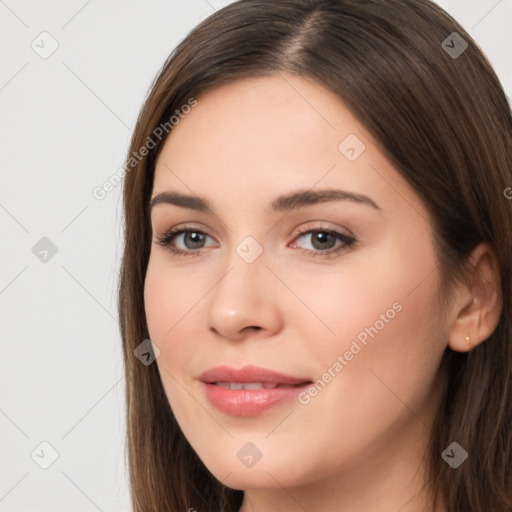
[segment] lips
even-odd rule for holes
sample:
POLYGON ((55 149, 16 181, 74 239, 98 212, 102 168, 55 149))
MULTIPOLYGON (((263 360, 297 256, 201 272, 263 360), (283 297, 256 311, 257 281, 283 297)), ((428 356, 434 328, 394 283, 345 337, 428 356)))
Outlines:
POLYGON ((293 387, 296 385, 282 384, 266 382, 249 382, 245 383, 239 382, 222 382, 221 381, 213 383, 224 388, 234 390, 246 389, 250 390, 259 389, 273 389, 277 387, 293 387))
POLYGON ((291 400, 304 389, 312 383, 311 379, 293 376, 272 370, 250 365, 239 369, 223 366, 216 367, 206 371, 198 378, 203 384, 207 398, 211 404, 226 414, 238 416, 255 416, 270 408, 291 400))
POLYGON ((294 385, 301 384, 312 381, 308 378, 301 378, 292 376, 272 370, 250 365, 237 369, 226 366, 219 366, 206 371, 198 379, 206 383, 224 382, 253 383, 262 383, 284 385, 294 385))

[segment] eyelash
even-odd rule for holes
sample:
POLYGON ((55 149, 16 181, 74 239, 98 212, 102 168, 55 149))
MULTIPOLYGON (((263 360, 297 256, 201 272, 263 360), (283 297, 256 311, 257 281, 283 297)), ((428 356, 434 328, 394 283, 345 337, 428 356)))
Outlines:
MULTIPOLYGON (((354 237, 339 232, 332 229, 319 227, 314 229, 301 229, 295 238, 299 238, 305 234, 316 233, 326 233, 335 236, 337 240, 343 241, 342 245, 336 248, 323 251, 304 249, 299 248, 299 250, 313 257, 330 257, 335 256, 345 248, 351 248, 355 245, 356 241, 354 237)), ((157 237, 157 244, 168 248, 175 256, 186 256, 193 257, 201 255, 201 249, 197 249, 185 250, 174 247, 170 244, 176 237, 184 233, 190 233, 190 232, 202 234, 209 236, 207 233, 192 227, 185 226, 165 232, 161 237, 157 237)))

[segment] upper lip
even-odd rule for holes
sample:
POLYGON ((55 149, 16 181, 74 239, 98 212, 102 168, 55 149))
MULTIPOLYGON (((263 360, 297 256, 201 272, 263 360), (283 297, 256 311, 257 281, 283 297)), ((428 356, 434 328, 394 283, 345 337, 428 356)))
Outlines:
POLYGON ((237 369, 227 366, 218 366, 207 370, 200 375, 199 379, 205 383, 226 382, 251 383, 266 383, 289 384, 291 385, 298 384, 308 383, 312 381, 307 378, 296 377, 266 368, 249 365, 237 369))

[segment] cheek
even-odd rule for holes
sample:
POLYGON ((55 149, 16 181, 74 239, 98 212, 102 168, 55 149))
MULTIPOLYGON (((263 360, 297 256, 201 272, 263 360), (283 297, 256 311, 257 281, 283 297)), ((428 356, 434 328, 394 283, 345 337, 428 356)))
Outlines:
POLYGON ((149 261, 144 286, 144 302, 146 318, 151 339, 158 344, 168 344, 189 321, 206 290, 199 280, 194 279, 186 269, 178 269, 170 267, 164 256, 152 254, 149 261))
POLYGON ((282 269, 281 276, 286 283, 293 283, 293 291, 299 300, 294 299, 290 294, 287 303, 283 299, 280 306, 288 328, 296 331, 293 336, 312 349, 313 360, 329 362, 334 354, 342 354, 351 348, 351 343, 356 340, 368 357, 372 351, 367 349, 380 347, 388 353, 406 351, 413 347, 421 351, 424 347, 421 337, 426 336, 435 339, 435 329, 440 329, 435 295, 439 283, 434 256, 428 249, 421 256, 415 251, 389 248, 372 254, 368 251, 364 258, 354 254, 337 266, 326 267, 313 272, 300 272, 294 269, 282 269))
POLYGON ((383 350, 391 357, 399 358, 412 350, 425 351, 424 338, 436 340, 436 330, 442 329, 438 322, 436 293, 440 283, 435 255, 428 226, 414 224, 396 228, 387 234, 385 242, 358 253, 354 252, 347 261, 346 266, 333 274, 334 278, 323 280, 324 296, 317 294, 318 311, 323 311, 323 318, 336 334, 339 340, 349 348, 352 340, 357 339, 361 347, 379 350, 364 350, 370 361, 378 362, 383 354, 378 351, 383 350), (401 233, 413 233, 405 238, 401 233), (375 351, 375 358, 370 357, 375 351))
POLYGON ((172 288, 168 288, 168 279, 164 268, 153 260, 152 255, 149 262, 144 285, 144 305, 146 318, 151 339, 155 342, 161 339, 166 330, 171 326, 170 322, 171 318, 168 317, 170 306, 170 302, 172 295, 172 288))
MULTIPOLYGON (((297 329, 308 342, 308 349, 301 352, 301 361, 309 361, 316 372, 315 390, 310 396, 304 396, 297 417, 314 431, 322 430, 323 441, 317 440, 304 448, 304 456, 315 460, 315 453, 323 453, 322 467, 335 467, 342 461, 355 460, 365 447, 393 437, 406 424, 428 424, 432 409, 435 381, 440 360, 446 346, 442 327, 438 323, 435 295, 439 282, 435 272, 425 279, 432 270, 430 258, 420 261, 412 259, 418 264, 401 264, 399 269, 387 267, 388 272, 372 271, 372 266, 366 267, 366 272, 352 272, 336 280, 321 282, 324 292, 309 296, 311 308, 321 313, 322 320, 335 332, 335 336, 315 320, 316 330, 305 319, 297 329), (334 448, 333 439, 350 439, 349 445, 340 442, 340 449, 334 448)), ((286 433, 292 435, 292 429, 286 433)))
POLYGON ((199 346, 197 333, 200 322, 198 305, 206 290, 195 280, 188 277, 187 271, 171 269, 161 257, 149 261, 144 288, 144 298, 147 323, 150 339, 161 350, 156 362, 166 395, 177 419, 189 418, 184 421, 193 421, 193 416, 189 419, 190 407, 190 397, 183 389, 190 389, 190 377, 187 372, 189 363, 197 352, 199 346))
POLYGON ((405 404, 413 410, 420 410, 432 387, 442 355, 447 344, 444 327, 440 324, 436 296, 439 280, 433 253, 429 250, 416 254, 413 250, 404 255, 398 249, 379 254, 379 259, 373 262, 365 261, 364 268, 354 264, 349 271, 340 273, 338 278, 315 281, 325 292, 309 295, 311 307, 319 312, 322 320, 334 333, 322 328, 323 335, 319 336, 303 321, 302 331, 310 340, 308 351, 302 354, 303 360, 316 361, 316 376, 320 381, 311 399, 312 415, 323 415, 327 411, 344 411, 334 414, 348 430, 365 428, 369 436, 377 435, 379 428, 392 424, 395 418, 403 413, 405 404))
POLYGON ((197 280, 191 279, 185 271, 170 268, 163 257, 151 255, 144 285, 144 303, 148 329, 151 341, 160 349, 160 354, 156 361, 161 377, 166 395, 175 413, 178 418, 188 417, 188 408, 184 406, 190 402, 190 398, 183 390, 182 385, 188 386, 186 371, 189 362, 197 351, 197 336, 189 329, 193 324, 196 332, 199 318, 195 316, 199 310, 198 303, 205 292, 204 286, 199 285, 197 280))

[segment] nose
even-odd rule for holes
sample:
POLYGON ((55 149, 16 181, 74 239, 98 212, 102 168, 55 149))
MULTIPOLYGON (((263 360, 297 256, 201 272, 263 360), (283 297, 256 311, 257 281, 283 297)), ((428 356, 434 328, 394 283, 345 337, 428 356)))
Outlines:
POLYGON ((247 263, 234 252, 227 263, 224 272, 208 297, 207 324, 208 329, 219 336, 233 340, 242 340, 248 336, 269 337, 277 333, 282 327, 282 317, 277 296, 272 292, 276 286, 276 278, 266 266, 265 259, 261 256, 251 263, 247 263))

